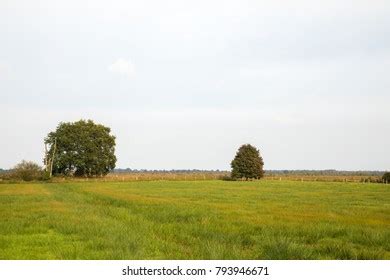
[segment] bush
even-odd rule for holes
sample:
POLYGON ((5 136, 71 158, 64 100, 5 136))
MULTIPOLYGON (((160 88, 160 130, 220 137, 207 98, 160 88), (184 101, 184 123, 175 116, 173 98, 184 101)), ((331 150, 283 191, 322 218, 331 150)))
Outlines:
POLYGON ((253 179, 261 179, 264 175, 263 167, 264 165, 263 159, 260 155, 259 149, 251 145, 247 144, 241 146, 237 152, 235 157, 231 163, 232 171, 230 176, 234 179, 246 179, 244 180, 253 179))
POLYGON ((15 166, 12 171, 11 176, 14 179, 22 180, 24 181, 41 180, 43 176, 43 171, 41 167, 37 164, 33 162, 29 161, 24 161, 23 159, 23 161, 15 166))
POLYGON ((218 177, 219 180, 228 181, 236 181, 236 179, 231 177, 230 175, 222 175, 218 177))
POLYGON ((390 183, 390 172, 385 172, 387 173, 384 173, 383 177, 382 175, 382 180, 385 182, 390 183))
POLYGON ((7 181, 11 179, 11 172, 9 171, 4 171, 6 172, 1 172, 0 175, 0 181, 7 180, 7 181))

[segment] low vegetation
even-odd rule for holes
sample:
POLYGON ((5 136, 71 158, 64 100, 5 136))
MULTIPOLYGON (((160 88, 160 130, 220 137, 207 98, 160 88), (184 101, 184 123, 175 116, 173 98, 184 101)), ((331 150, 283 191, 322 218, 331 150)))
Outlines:
POLYGON ((27 161, 23 160, 12 169, 7 171, 0 172, 0 181, 6 180, 5 181, 7 182, 12 181, 10 182, 23 181, 40 181, 45 179, 45 173, 43 169, 37 164, 31 161, 27 161))
POLYGON ((382 184, 275 181, 262 180, 245 182, 239 181, 209 181, 89 182, 0 184, 0 259, 390 259, 390 189, 388 185, 382 184))

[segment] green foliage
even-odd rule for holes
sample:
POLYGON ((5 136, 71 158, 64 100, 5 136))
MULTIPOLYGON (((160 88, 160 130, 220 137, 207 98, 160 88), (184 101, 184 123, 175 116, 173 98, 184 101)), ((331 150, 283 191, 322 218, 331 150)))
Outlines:
POLYGON ((223 175, 218 177, 219 180, 228 181, 234 181, 236 180, 229 175, 223 175))
POLYGON ((15 166, 11 172, 10 177, 12 179, 27 181, 38 180, 42 179, 43 171, 41 167, 37 164, 33 162, 23 160, 23 161, 15 166))
POLYGON ((385 182, 386 182, 390 183, 390 172, 388 172, 384 173, 384 175, 382 176, 382 180, 385 182))
POLYGON ((44 170, 42 174, 42 180, 45 181, 49 180, 51 179, 50 174, 50 172, 46 170, 44 170))
POLYGON ((231 163, 232 171, 231 176, 235 179, 259 179, 263 177, 264 173, 263 169, 264 163, 262 158, 258 149, 253 146, 249 144, 246 144, 241 146, 238 150, 234 159, 231 163))
POLYGON ((90 120, 87 121, 82 120, 72 123, 60 123, 55 132, 50 132, 45 139, 45 144, 50 144, 50 149, 45 157, 50 157, 55 149, 53 165, 53 174, 57 174, 81 176, 100 176, 105 175, 111 170, 115 168, 116 159, 115 152, 115 136, 110 135, 111 129, 100 124, 96 124, 90 120))

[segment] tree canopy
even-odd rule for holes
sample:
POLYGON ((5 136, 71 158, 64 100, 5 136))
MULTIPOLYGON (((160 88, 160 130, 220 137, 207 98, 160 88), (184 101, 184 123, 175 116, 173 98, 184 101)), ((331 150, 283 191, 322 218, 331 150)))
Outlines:
POLYGON ((241 146, 237 152, 235 157, 231 163, 232 170, 231 177, 234 179, 259 179, 263 177, 264 173, 263 169, 264 163, 259 151, 257 148, 249 144, 246 144, 241 146))
POLYGON ((50 147, 47 151, 45 157, 45 163, 52 162, 52 173, 57 174, 81 176, 100 176, 105 175, 111 170, 115 168, 116 161, 115 150, 115 136, 110 134, 111 129, 100 124, 96 124, 91 120, 82 120, 75 122, 61 123, 57 126, 56 130, 48 134, 44 141, 50 147))

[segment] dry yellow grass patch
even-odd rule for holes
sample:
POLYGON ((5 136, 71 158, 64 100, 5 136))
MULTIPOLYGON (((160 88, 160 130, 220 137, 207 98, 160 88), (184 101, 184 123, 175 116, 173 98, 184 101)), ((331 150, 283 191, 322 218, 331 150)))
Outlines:
POLYGON ((11 184, 9 185, 0 185, 0 195, 50 195, 51 193, 46 187, 40 184, 11 184))
POLYGON ((89 187, 83 190, 92 193, 103 195, 108 197, 126 201, 135 201, 140 203, 159 204, 172 203, 177 202, 175 203, 180 203, 181 201, 180 199, 168 198, 154 196, 142 195, 131 193, 127 191, 128 192, 125 192, 111 188, 99 188, 89 187))

